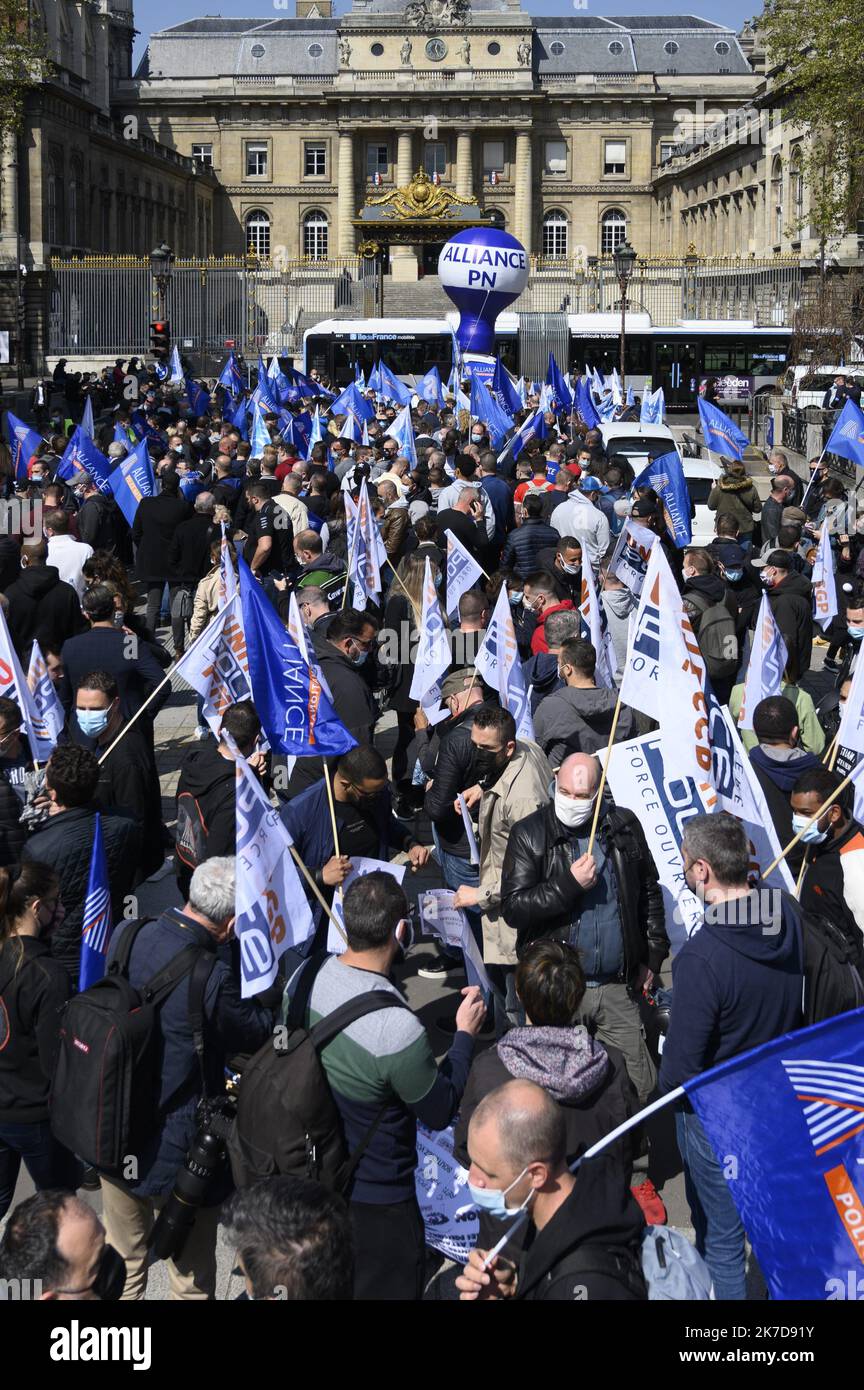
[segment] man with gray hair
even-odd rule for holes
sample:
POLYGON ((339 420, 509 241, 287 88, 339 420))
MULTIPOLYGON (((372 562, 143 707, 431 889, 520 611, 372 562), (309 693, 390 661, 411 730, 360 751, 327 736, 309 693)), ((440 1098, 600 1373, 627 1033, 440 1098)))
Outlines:
MULTIPOLYGON (((244 1001, 232 970, 217 952, 234 936, 236 865, 234 856, 209 858, 193 872, 187 903, 181 908, 167 908, 159 918, 118 925, 109 944, 109 962, 127 960, 126 974, 133 989, 141 991, 170 965, 174 985, 156 1011, 157 1053, 161 1059, 158 1093, 160 1120, 151 1137, 130 1160, 122 1177, 100 1176, 107 1240, 126 1260, 126 1301, 145 1297, 148 1259, 147 1242, 156 1212, 164 1205, 198 1128, 198 1108, 205 1080, 208 1099, 224 1094, 225 1061, 236 1053, 253 1053, 265 1042, 275 1022, 267 994, 244 1001), (204 1046, 203 1060, 199 1063, 191 1018, 194 996, 201 1000, 204 1046)), ((215 1297, 216 1235, 220 1206, 230 1187, 224 1168, 214 1178, 180 1252, 167 1262, 172 1300, 203 1300, 215 1297)))
MULTIPOLYGON (((687 886, 705 905, 704 925, 683 944, 672 965, 673 1006, 660 1069, 659 1090, 665 1094, 718 1064, 802 1026, 803 948, 797 902, 777 888, 750 888, 751 849, 742 821, 726 812, 692 817, 687 821, 682 840, 683 875, 687 886)), ((728 1189, 724 1170, 688 1102, 681 1101, 676 1114, 676 1128, 697 1245, 712 1275, 716 1299, 745 1300, 745 1232, 728 1189)))
POLYGON ((535 1235, 517 1268, 499 1254, 485 1271, 486 1250, 474 1249, 456 1283, 462 1301, 497 1301, 510 1298, 532 1301, 606 1300, 611 1301, 643 1301, 648 1298, 638 1253, 645 1223, 618 1170, 602 1158, 581 1165, 574 1175, 567 1166, 565 1122, 562 1109, 547 1091, 530 1080, 512 1080, 489 1092, 475 1109, 468 1127, 469 1191, 476 1205, 500 1218, 501 1235, 521 1210, 527 1210, 535 1235))

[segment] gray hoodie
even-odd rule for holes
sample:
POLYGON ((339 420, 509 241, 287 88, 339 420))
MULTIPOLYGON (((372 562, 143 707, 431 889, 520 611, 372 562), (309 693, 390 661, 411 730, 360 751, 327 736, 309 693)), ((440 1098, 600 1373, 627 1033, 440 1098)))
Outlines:
POLYGON ((601 593, 601 599, 606 613, 608 628, 614 648, 616 664, 615 678, 620 681, 626 659, 630 615, 638 605, 636 599, 629 589, 625 587, 620 589, 604 589, 601 593))
MULTIPOLYGON (((534 715, 535 741, 545 752, 553 769, 558 768, 565 757, 574 752, 595 753, 604 748, 608 742, 617 699, 617 691, 604 688, 586 688, 565 687, 542 699, 534 715)), ((616 731, 616 743, 631 738, 637 732, 632 710, 622 703, 616 731)))
POLYGON ((581 1026, 570 1028, 543 1026, 510 1029, 497 1045, 497 1051, 502 1062, 513 1077, 532 1081, 541 1086, 558 1102, 577 1101, 589 1096, 604 1079, 609 1067, 609 1057, 604 1047, 581 1026))

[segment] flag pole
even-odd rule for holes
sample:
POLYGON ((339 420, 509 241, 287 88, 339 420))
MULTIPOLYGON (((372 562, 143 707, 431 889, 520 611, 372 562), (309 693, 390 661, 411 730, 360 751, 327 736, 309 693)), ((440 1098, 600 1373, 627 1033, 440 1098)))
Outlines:
POLYGON ((832 805, 855 777, 864 767, 864 760, 861 761, 850 772, 810 818, 807 823, 793 838, 760 876, 763 880, 767 879, 780 862, 787 856, 810 826, 817 822, 828 808, 832 805))
POLYGON ((309 887, 331 921, 347 945, 347 938, 342 926, 331 909, 293 844, 289 846, 291 854, 297 866, 300 870, 309 887))
POLYGON ((323 760, 324 776, 326 786, 332 826, 335 852, 336 856, 340 857, 340 850, 337 825, 335 813, 335 806, 329 768, 325 757, 323 760))
POLYGON ((622 702, 620 689, 619 689, 605 757, 602 768, 586 854, 590 855, 592 853, 598 824, 603 794, 613 745, 622 702))
POLYGON ((388 556, 386 563, 393 573, 394 577, 408 599, 414 612, 418 627, 419 627, 421 619, 421 612, 388 556))
POLYGON ((353 578, 353 573, 360 526, 360 522, 359 505, 355 519, 355 527, 349 559, 347 575, 341 607, 344 612, 346 606, 349 586, 356 582, 353 578))

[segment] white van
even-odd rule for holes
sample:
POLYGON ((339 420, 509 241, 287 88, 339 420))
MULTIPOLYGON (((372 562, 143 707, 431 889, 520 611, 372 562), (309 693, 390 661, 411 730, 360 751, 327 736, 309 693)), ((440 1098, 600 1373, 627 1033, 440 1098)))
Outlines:
POLYGON ((783 382, 783 396, 799 409, 810 407, 821 408, 825 394, 832 386, 837 375, 844 375, 849 383, 850 379, 864 391, 864 365, 858 364, 850 367, 798 365, 787 369, 783 382))

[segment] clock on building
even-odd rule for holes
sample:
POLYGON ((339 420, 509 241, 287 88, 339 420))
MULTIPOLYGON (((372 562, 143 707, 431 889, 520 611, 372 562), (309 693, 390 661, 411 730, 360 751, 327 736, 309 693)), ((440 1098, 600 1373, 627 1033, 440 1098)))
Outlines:
POLYGON ((425 52, 428 59, 435 62, 442 61, 446 56, 448 51, 447 45, 443 39, 439 38, 430 38, 426 44, 425 48, 425 52))

